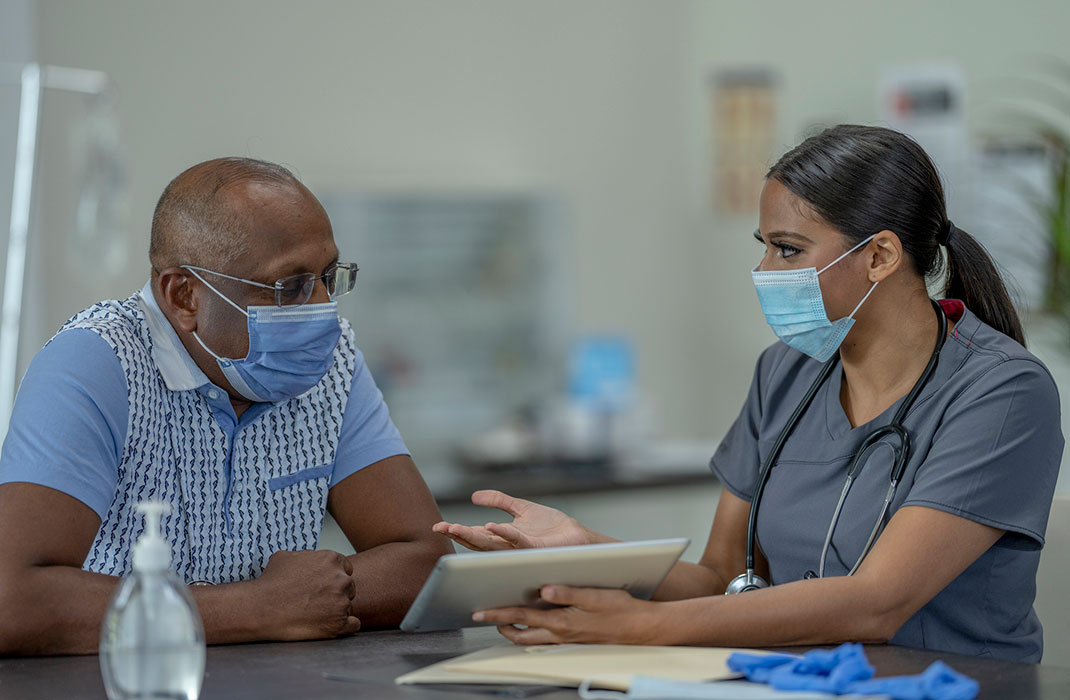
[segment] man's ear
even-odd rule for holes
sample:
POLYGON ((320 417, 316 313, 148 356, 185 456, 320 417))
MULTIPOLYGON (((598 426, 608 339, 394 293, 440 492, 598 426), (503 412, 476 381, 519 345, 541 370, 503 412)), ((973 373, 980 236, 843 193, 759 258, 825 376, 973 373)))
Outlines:
POLYGON ((899 269, 905 258, 902 244, 898 235, 889 230, 883 230, 876 235, 866 248, 868 267, 868 277, 870 282, 875 283, 882 281, 890 276, 899 269))
POLYGON ((197 298, 193 291, 191 275, 185 269, 178 267, 169 267, 157 272, 158 293, 157 300, 163 312, 172 322, 179 329, 186 332, 194 332, 197 328, 197 298))

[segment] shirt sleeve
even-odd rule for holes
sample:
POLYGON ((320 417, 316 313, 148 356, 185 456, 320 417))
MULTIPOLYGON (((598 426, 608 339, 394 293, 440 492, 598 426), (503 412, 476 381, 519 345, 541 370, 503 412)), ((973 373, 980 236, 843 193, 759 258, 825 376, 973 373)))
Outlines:
POLYGON ((1042 365, 1033 360, 1013 359, 999 363, 973 382, 948 409, 934 436, 932 445, 903 504, 930 507, 1026 537, 1030 547, 1042 546, 1064 444, 1061 428, 1059 399, 1055 383, 1042 365))
POLYGON ((710 461, 710 469, 726 489, 736 496, 746 501, 752 500, 759 473, 759 432, 763 408, 763 391, 765 379, 769 373, 769 367, 774 361, 775 344, 764 351, 756 364, 753 378, 747 397, 739 415, 720 444, 710 461))
POLYGON ((330 488, 354 473, 365 467, 392 456, 410 454, 390 416, 388 408, 365 363, 359 349, 356 353, 355 369, 348 401, 344 414, 334 467, 330 483, 330 488))
POLYGON ((128 399, 125 375, 114 351, 98 334, 86 329, 70 329, 60 333, 34 357, 19 388, 0 458, 0 483, 25 482, 49 487, 70 495, 91 508, 103 519, 114 498, 119 465, 126 438, 128 411, 128 399))

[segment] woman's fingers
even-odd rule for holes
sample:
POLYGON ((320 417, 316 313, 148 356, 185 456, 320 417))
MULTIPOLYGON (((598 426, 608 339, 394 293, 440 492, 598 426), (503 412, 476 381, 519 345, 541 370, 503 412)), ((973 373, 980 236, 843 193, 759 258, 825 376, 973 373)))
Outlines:
POLYGON ((625 591, 617 589, 609 589, 589 588, 554 585, 542 586, 540 593, 541 598, 556 605, 577 607, 585 610, 592 611, 615 606, 631 600, 632 596, 625 591))
POLYGON ((473 493, 471 499, 473 504, 481 506, 497 508, 504 511, 515 518, 519 515, 519 511, 525 506, 530 504, 530 502, 510 496, 500 491, 494 490, 480 490, 473 493))
POLYGON ((487 531, 509 543, 513 548, 534 548, 540 545, 517 528, 512 524, 488 522, 484 527, 487 531))
POLYGON ((433 531, 446 536, 464 547, 477 551, 513 549, 512 545, 506 540, 482 527, 471 527, 453 523, 444 523, 438 523, 432 527, 433 531))
POLYGON ((522 645, 557 644, 563 641, 558 635, 545 628, 531 628, 523 629, 510 625, 499 625, 497 628, 500 633, 515 644, 522 645))
POLYGON ((502 625, 522 625, 526 627, 544 627, 552 623, 554 610, 541 610, 524 607, 505 607, 479 611, 473 614, 472 619, 477 622, 491 622, 502 625))

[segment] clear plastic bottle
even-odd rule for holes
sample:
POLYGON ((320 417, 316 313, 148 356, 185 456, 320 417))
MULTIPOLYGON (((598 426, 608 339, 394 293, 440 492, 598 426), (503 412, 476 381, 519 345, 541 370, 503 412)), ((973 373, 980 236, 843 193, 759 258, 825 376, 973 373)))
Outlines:
POLYGON ((174 700, 197 700, 204 677, 205 639, 199 612, 186 586, 170 572, 171 554, 169 545, 160 535, 160 519, 170 510, 166 504, 157 502, 138 503, 137 509, 145 516, 146 528, 133 549, 133 572, 121 581, 105 615, 101 631, 99 656, 104 684, 109 700, 169 699, 174 700))

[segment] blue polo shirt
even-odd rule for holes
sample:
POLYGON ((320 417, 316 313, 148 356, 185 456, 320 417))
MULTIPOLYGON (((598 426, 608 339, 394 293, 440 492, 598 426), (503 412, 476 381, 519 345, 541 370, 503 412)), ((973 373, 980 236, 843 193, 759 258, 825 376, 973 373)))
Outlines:
MULTIPOLYGON (((187 352, 147 286, 125 302, 106 302, 74 318, 34 358, 19 389, 0 459, 0 483, 29 482, 53 488, 74 497, 95 511, 105 522, 133 504, 119 503, 130 493, 145 495, 146 484, 153 486, 152 477, 125 475, 145 468, 130 457, 141 444, 171 445, 175 454, 159 454, 159 458, 177 465, 197 451, 190 464, 206 465, 224 451, 217 474, 206 468, 197 481, 174 486, 176 507, 192 512, 199 506, 189 504, 202 481, 216 479, 220 497, 208 499, 220 512, 211 522, 228 532, 233 529, 235 494, 246 486, 235 481, 261 481, 259 495, 277 497, 294 484, 320 480, 323 499, 308 493, 301 495, 312 509, 320 509, 328 489, 364 467, 391 456, 409 453, 353 340, 348 323, 331 373, 308 396, 287 402, 254 404, 238 419, 224 390, 210 382, 187 352), (179 400, 174 406, 192 406, 190 417, 170 422, 158 416, 178 415, 174 407, 160 408, 144 397, 151 385, 159 391, 155 403, 179 400), (126 353, 127 345, 149 348, 143 368, 126 353), (341 378, 348 384, 332 394, 325 383, 341 378), (277 433, 254 437, 248 430, 271 430, 277 433), (151 408, 132 412, 130 407, 147 402, 151 408), (137 444, 132 444, 130 430, 137 430, 137 444), (279 430, 289 419, 295 427, 279 430), (296 455, 286 460, 275 459, 284 454, 296 455), (272 466, 274 461, 289 462, 281 467, 272 466), (304 454, 314 463, 300 463, 304 454), (242 468, 234 463, 236 452, 242 468), (134 489, 136 478, 144 480, 134 489)), ((156 481, 169 481, 170 475, 163 473, 156 481)), ((180 547, 178 533, 171 540, 180 547)))

